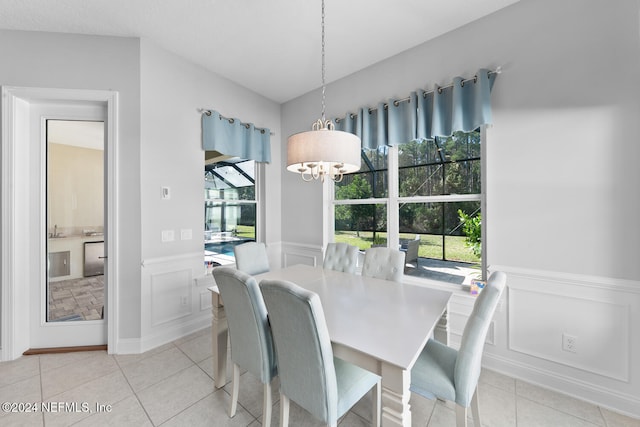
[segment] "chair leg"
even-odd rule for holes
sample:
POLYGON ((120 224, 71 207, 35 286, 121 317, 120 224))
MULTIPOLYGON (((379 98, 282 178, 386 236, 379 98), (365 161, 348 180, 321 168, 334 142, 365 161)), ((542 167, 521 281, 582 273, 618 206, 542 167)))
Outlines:
POLYGON ((272 390, 271 383, 267 383, 263 385, 263 414, 262 427, 270 427, 272 412, 272 390))
POLYGON ((289 398, 281 392, 280 393, 280 427, 288 427, 289 419, 289 398))
POLYGON ((372 419, 372 427, 381 427, 381 381, 379 380, 376 385, 372 390, 372 404, 373 408, 372 419))
POLYGON ((479 409, 479 396, 478 387, 477 385, 471 402, 471 407, 474 423, 474 427, 481 427, 481 423, 479 409))
POLYGON ((235 416, 237 408, 238 397, 239 393, 239 387, 240 367, 235 363, 233 364, 232 385, 231 400, 229 412, 229 416, 231 417, 235 416))
POLYGON ((467 427, 467 408, 464 407, 456 404, 456 426, 459 427, 467 427))

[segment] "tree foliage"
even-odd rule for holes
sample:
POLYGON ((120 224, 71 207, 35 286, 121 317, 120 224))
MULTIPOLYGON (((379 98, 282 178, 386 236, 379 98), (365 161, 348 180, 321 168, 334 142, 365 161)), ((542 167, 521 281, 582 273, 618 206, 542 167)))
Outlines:
MULTIPOLYGON (((343 205, 337 206, 335 211, 336 229, 359 231, 367 229, 366 225, 375 214, 375 205, 369 204, 359 204, 357 205, 343 205)), ((370 198, 372 193, 370 184, 360 175, 355 175, 349 185, 340 186, 336 188, 336 199, 363 199, 370 198)))
MULTIPOLYGON (((417 139, 398 146, 399 184, 399 196, 404 198, 455 195, 459 194, 472 195, 481 194, 481 149, 480 132, 456 132, 453 136, 430 139, 417 139)), ((466 229, 472 226, 461 224, 460 212, 469 217, 472 224, 481 218, 473 215, 480 207, 480 201, 439 201, 435 202, 411 202, 401 203, 399 213, 399 232, 448 236, 465 236, 477 243, 469 244, 475 254, 480 254, 480 228, 466 229)), ((336 186, 335 199, 340 200, 352 200, 372 198, 383 198, 388 196, 388 163, 386 150, 377 149, 365 152, 366 156, 362 171, 345 176, 344 181, 336 186)), ((380 205, 362 204, 358 205, 337 205, 335 210, 336 230, 347 231, 375 231, 386 230, 386 212, 381 212, 380 205)))
POLYGON ((482 243, 481 228, 481 214, 479 213, 475 216, 471 216, 461 210, 458 210, 458 214, 462 225, 462 229, 466 236, 466 243, 471 249, 476 256, 480 257, 482 250, 481 241, 482 243))

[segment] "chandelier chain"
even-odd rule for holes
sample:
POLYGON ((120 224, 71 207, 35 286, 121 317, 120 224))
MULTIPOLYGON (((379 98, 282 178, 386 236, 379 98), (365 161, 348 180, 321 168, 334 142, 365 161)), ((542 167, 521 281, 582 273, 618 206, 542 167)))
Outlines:
POLYGON ((325 4, 324 0, 322 0, 321 17, 321 59, 322 63, 321 67, 322 81, 322 111, 321 118, 322 122, 326 122, 325 113, 325 94, 326 90, 325 79, 325 4))

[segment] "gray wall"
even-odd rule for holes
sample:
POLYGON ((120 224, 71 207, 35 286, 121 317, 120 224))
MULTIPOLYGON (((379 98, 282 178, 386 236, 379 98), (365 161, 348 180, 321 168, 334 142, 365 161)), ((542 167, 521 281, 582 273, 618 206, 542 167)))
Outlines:
MULTIPOLYGON (((523 0, 512 6, 372 66, 327 86, 327 116, 336 117, 363 106, 374 106, 381 100, 406 97, 412 90, 450 83, 454 76, 472 77, 477 69, 503 67, 492 92, 493 126, 488 129, 486 163, 487 207, 482 217, 486 222, 487 263, 491 268, 508 272, 508 290, 491 325, 482 365, 509 375, 639 417, 640 397, 640 267, 637 244, 640 239, 640 223, 635 219, 640 205, 638 186, 640 180, 638 131, 640 112, 640 13, 638 0, 607 2, 596 0, 523 0), (564 333, 579 337, 580 348, 575 354, 561 349, 564 333)), ((321 260, 322 230, 322 189, 319 183, 304 183, 293 173, 283 172, 283 247, 290 248, 290 259, 321 260)), ((320 95, 317 90, 282 105, 282 126, 284 135, 306 130, 319 115, 320 95)), ((474 299, 456 290, 449 307, 452 346, 458 344, 474 299)), ((505 406, 503 416, 515 418, 515 413, 505 406)))
MULTIPOLYGON (((638 2, 633 0, 612 3, 593 0, 523 1, 327 86, 327 116, 340 116, 361 106, 374 106, 382 99, 404 97, 417 88, 432 88, 434 84, 448 84, 455 75, 471 77, 478 68, 502 67, 504 72, 497 78, 492 95, 494 125, 489 131, 487 162, 487 186, 488 263, 636 280, 640 275, 636 244, 640 239, 640 223, 632 219, 639 206, 637 184, 640 180, 638 132, 639 48, 638 2)), ((321 245, 321 185, 301 183, 295 174, 283 173, 283 193, 293 196, 283 199, 283 241, 321 245)), ((320 112, 320 95, 315 91, 282 105, 283 132, 287 135, 308 129, 320 112)))
MULTIPOLYGON (((202 261, 203 239, 203 174, 204 154, 201 147, 201 129, 199 108, 213 108, 228 116, 254 122, 258 127, 268 127, 277 135, 272 138, 273 163, 264 168, 265 191, 269 192, 263 237, 277 249, 280 235, 280 143, 280 109, 279 105, 195 65, 144 40, 133 38, 108 37, 0 30, 0 85, 12 86, 113 90, 119 93, 118 177, 119 185, 118 239, 120 252, 118 258, 119 275, 116 279, 119 291, 119 337, 125 341, 124 351, 146 347, 141 340, 145 323, 141 309, 150 305, 150 296, 145 287, 141 263, 151 259, 184 257, 187 253, 198 257, 200 269, 190 276, 193 280, 205 272, 202 261), (177 241, 161 244, 161 230, 174 229, 177 241), (160 199, 160 186, 171 186, 172 198, 168 201, 160 199), (192 229, 192 240, 180 241, 180 229, 192 229)), ((159 340, 172 338, 170 333, 146 340, 147 346, 157 344, 159 340)), ((194 295, 194 311, 206 316, 206 310, 200 310, 201 301, 194 295)), ((173 328, 173 333, 183 332, 197 324, 173 328)), ((193 287, 193 282, 179 285, 193 287)))
POLYGON ((269 234, 268 242, 279 240, 280 149, 280 109, 278 104, 188 62, 148 41, 143 40, 141 60, 142 126, 140 167, 142 208, 142 251, 144 259, 201 251, 203 247, 204 187, 204 155, 201 138, 201 114, 199 108, 215 109, 225 116, 252 122, 258 127, 266 127, 276 134, 272 138, 272 163, 267 165, 269 201, 273 206, 267 219, 269 234), (168 243, 161 243, 161 230, 174 229, 177 241, 168 243), (180 229, 193 229, 193 240, 180 241, 180 229), (160 186, 169 186, 171 190, 171 200, 161 200, 160 186))
POLYGON ((140 305, 139 282, 141 235, 140 213, 141 207, 139 194, 140 180, 139 166, 140 160, 140 44, 138 39, 15 31, 0 31, 0 84, 8 86, 55 88, 114 90, 119 92, 119 179, 128 184, 120 188, 118 240, 128 242, 120 246, 119 267, 120 299, 121 327, 120 334, 124 337, 134 337, 140 335, 139 320, 136 316, 136 306, 140 305))

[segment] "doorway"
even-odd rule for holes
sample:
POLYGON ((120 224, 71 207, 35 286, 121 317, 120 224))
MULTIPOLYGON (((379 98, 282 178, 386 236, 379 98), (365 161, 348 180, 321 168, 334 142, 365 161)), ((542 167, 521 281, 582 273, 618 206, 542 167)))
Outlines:
POLYGON ((47 119, 45 123, 46 129, 46 223, 47 233, 46 322, 70 322, 100 320, 104 318, 105 277, 104 272, 104 144, 105 138, 104 121, 47 119))
POLYGON ((107 344, 110 353, 117 350, 117 317, 114 303, 117 299, 116 190, 117 93, 112 91, 2 87, 2 196, 0 256, 2 281, 0 361, 16 359, 27 349, 99 345, 107 344), (97 219, 75 224, 68 221, 69 217, 77 214, 82 202, 69 188, 55 194, 48 191, 47 160, 51 153, 47 141, 48 127, 59 121, 103 123, 102 149, 102 206, 96 209, 102 211, 102 226, 97 219), (49 279, 66 279, 78 274, 84 279, 84 244, 102 242, 104 252, 95 256, 102 261, 104 285, 99 317, 95 312, 80 321, 76 318, 54 321, 52 308, 49 304, 49 279), (62 215, 53 217, 55 209, 49 202, 59 202, 67 197, 62 215), (64 250, 54 247, 63 243, 72 246, 64 250))

